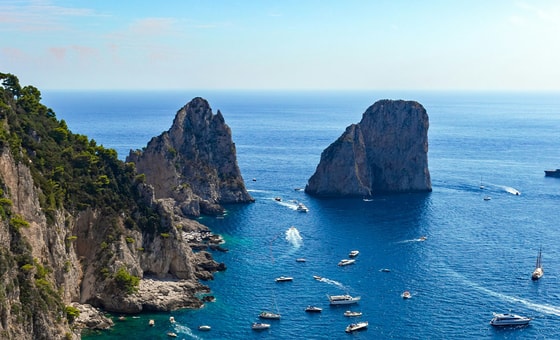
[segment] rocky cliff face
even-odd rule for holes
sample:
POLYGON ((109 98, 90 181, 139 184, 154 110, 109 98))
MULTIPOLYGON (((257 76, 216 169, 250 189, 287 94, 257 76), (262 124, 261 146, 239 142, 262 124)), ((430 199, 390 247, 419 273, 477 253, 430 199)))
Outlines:
POLYGON ((201 98, 195 98, 178 111, 171 128, 159 136, 153 138, 143 150, 131 151, 126 162, 135 162, 138 173, 146 175, 146 182, 153 186, 156 199, 172 198, 177 204, 176 210, 186 216, 198 216, 202 214, 218 214, 224 211, 220 204, 250 202, 254 199, 248 194, 237 163, 235 145, 232 140, 230 128, 226 125, 220 110, 214 115, 207 101, 201 98))
POLYGON ((336 197, 347 196, 369 196, 379 193, 395 193, 431 191, 431 181, 428 166, 428 134, 429 121, 427 113, 422 105, 414 101, 392 100, 381 100, 369 107, 364 114, 361 121, 348 127, 344 133, 322 153, 320 162, 315 172, 308 182, 304 192, 312 195, 336 197))
MULTIPOLYGON (((168 132, 169 143, 158 145, 164 150, 161 170, 164 175, 178 175, 181 180, 161 181, 154 174, 154 187, 136 172, 133 164, 119 161, 114 150, 106 149, 84 136, 72 134, 63 121, 58 121, 51 110, 40 104, 40 92, 32 86, 20 87, 16 76, 0 73, 0 198, 0 339, 78 339, 80 327, 105 329, 113 324, 100 310, 122 313, 138 313, 144 311, 165 311, 181 308, 199 308, 205 302, 196 296, 210 290, 199 281, 212 279, 214 271, 225 270, 225 264, 214 261, 208 250, 218 249, 221 238, 211 233, 208 228, 185 216, 185 211, 192 215, 202 206, 211 208, 219 202, 238 202, 251 200, 239 175, 231 135, 220 114, 213 116, 202 104, 191 107, 202 116, 177 115, 177 127, 168 132), (172 157, 175 148, 188 153, 188 157, 172 157), (194 132, 193 136, 181 135, 181 129, 194 132), (194 202, 175 200, 193 197, 194 202), (163 197, 156 199, 156 191, 163 197)), ((154 150, 147 159, 160 162, 154 150)))

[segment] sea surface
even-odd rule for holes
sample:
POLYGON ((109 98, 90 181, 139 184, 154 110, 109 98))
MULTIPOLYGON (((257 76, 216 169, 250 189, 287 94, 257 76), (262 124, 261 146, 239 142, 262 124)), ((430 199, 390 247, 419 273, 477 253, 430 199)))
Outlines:
POLYGON ((226 263, 227 271, 216 273, 214 281, 206 282, 217 300, 199 309, 127 317, 109 331, 88 333, 83 339, 165 339, 171 330, 181 339, 560 339, 560 178, 544 177, 544 169, 560 168, 560 93, 394 92, 245 92, 241 91, 109 92, 43 91, 43 102, 65 121, 73 132, 83 134, 116 151, 123 161, 130 150, 143 148, 151 138, 169 129, 176 112, 196 95, 207 99, 215 112, 220 109, 233 134, 239 167, 255 203, 228 207, 225 217, 202 217, 200 221, 225 238, 228 253, 214 252, 215 260, 226 263), (433 188, 432 193, 375 196, 370 202, 360 199, 317 199, 300 190, 314 172, 323 150, 340 136, 348 125, 359 122, 364 111, 377 100, 384 98, 418 100, 426 109, 430 118, 428 159, 433 188), (526 328, 496 328, 488 325, 493 313, 511 312, 534 318, 526 328), (270 330, 254 331, 250 326, 264 309, 282 314, 281 320, 270 320, 270 330), (326 294, 348 294, 362 297, 356 306, 329 307, 326 294), (535 283, 530 277, 541 246, 545 275, 535 283), (369 321, 369 329, 349 335, 344 330, 349 323, 359 320, 369 321), (342 268, 336 264, 352 250, 361 251, 354 264, 342 268), (363 317, 350 319, 342 315, 346 309, 363 312, 363 317), (321 314, 310 314, 303 311, 308 304, 324 308, 321 314), (309 208, 308 214, 295 211, 297 200, 309 208), (275 283, 278 276, 293 276, 293 282, 275 283), (408 289, 413 296, 405 301, 400 294, 408 289), (211 331, 198 331, 199 325, 211 325, 211 331), (147 326, 150 318, 157 320, 154 327, 147 326), (170 315, 178 322, 172 326, 169 321, 170 315))

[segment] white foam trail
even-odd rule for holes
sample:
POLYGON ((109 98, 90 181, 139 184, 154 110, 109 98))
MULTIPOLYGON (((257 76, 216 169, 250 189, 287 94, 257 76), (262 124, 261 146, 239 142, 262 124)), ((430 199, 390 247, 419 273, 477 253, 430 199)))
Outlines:
POLYGON ((175 332, 186 335, 193 339, 201 340, 204 339, 200 337, 193 333, 191 329, 188 327, 182 325, 178 325, 176 324, 174 328, 175 328, 175 332))
POLYGON ((296 228, 292 226, 285 232, 286 236, 285 239, 296 248, 300 248, 303 243, 303 240, 299 232, 296 228))
POLYGON ((333 285, 345 290, 349 290, 343 284, 337 281, 326 278, 322 278, 319 280, 318 281, 327 283, 328 284, 333 285))
POLYGON ((560 307, 548 305, 549 304, 540 304, 536 303, 520 298, 503 294, 498 292, 493 291, 478 284, 468 280, 460 274, 450 269, 448 269, 470 286, 486 293, 489 295, 499 298, 506 301, 520 303, 524 305, 528 308, 542 313, 555 315, 560 317, 560 307))

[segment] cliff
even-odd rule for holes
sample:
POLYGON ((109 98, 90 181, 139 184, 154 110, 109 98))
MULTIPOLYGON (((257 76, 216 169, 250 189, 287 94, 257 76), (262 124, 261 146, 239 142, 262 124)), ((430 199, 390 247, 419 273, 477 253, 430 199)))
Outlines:
POLYGON ((427 113, 423 106, 417 102, 398 100, 382 100, 375 103, 365 111, 359 123, 350 125, 338 139, 322 152, 320 162, 305 189, 306 193, 317 196, 332 197, 356 196, 361 197, 382 193, 424 192, 431 191, 431 181, 428 166, 428 133, 429 121, 427 113))
POLYGON ((177 203, 176 211, 185 216, 198 216, 202 214, 214 215, 223 213, 222 204, 252 202, 253 198, 248 194, 236 160, 236 151, 231 132, 219 110, 214 115, 207 101, 198 97, 192 100, 178 111, 170 129, 159 136, 153 138, 143 150, 131 151, 126 161, 135 163, 138 173, 144 174, 147 182, 153 186, 156 200, 170 198, 177 203))
MULTIPOLYGON (((113 323, 103 316, 99 309, 121 313, 136 313, 144 311, 164 311, 187 307, 198 308, 205 302, 196 296, 210 290, 199 281, 212 279, 212 272, 225 269, 225 265, 214 261, 208 250, 218 248, 219 238, 201 224, 178 213, 174 199, 155 199, 155 189, 136 170, 133 163, 120 162, 115 151, 97 145, 95 141, 71 132, 64 121, 57 120, 54 112, 40 103, 40 91, 32 86, 20 87, 18 77, 0 72, 0 211, 0 339, 79 339, 80 327, 107 328, 113 323)), ((224 188, 222 196, 228 196, 224 188)))

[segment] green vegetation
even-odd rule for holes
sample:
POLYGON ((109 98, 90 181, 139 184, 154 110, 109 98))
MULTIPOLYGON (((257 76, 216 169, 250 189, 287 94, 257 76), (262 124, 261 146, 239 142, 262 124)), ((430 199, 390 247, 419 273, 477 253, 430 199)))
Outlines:
POLYGON ((79 317, 80 313, 80 311, 76 308, 72 306, 66 306, 65 308, 66 316, 69 322, 72 323, 75 319, 79 317))
MULTIPOLYGON (((136 175, 134 164, 119 161, 115 150, 105 148, 83 135, 72 133, 64 120, 57 120, 54 112, 41 103, 41 92, 33 86, 21 86, 17 77, 11 74, 0 73, 0 121, 0 150, 9 145, 14 160, 23 162, 30 167, 35 184, 41 188, 42 195, 40 199, 41 206, 50 222, 54 221, 54 214, 57 209, 63 207, 70 211, 80 211, 90 207, 101 210, 104 216, 118 216, 123 214, 131 216, 132 220, 127 223, 127 228, 135 228, 152 233, 163 232, 158 214, 140 199, 137 184, 145 181, 142 175, 136 175)), ((4 216, 2 211, 9 202, 0 202, 0 216, 4 216)))
POLYGON ((138 291, 138 289, 140 278, 136 276, 132 275, 122 266, 117 272, 114 277, 116 283, 119 288, 129 294, 132 294, 138 291))

